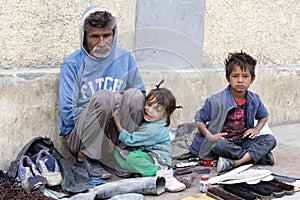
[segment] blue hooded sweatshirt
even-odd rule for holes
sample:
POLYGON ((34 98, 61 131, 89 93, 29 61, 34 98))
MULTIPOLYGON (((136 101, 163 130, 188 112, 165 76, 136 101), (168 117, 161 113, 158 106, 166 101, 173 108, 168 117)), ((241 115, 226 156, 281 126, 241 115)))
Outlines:
POLYGON ((115 31, 112 48, 110 54, 106 57, 102 59, 98 59, 88 54, 83 45, 84 35, 84 30, 83 26, 85 20, 91 13, 108 11, 102 7, 92 6, 86 9, 80 22, 80 49, 68 56, 61 65, 59 91, 60 115, 60 135, 66 135, 70 133, 74 127, 77 120, 85 105, 90 99, 95 92, 101 89, 109 90, 115 93, 121 93, 130 88, 139 88, 144 95, 146 92, 141 76, 134 59, 130 52, 117 47, 117 40, 118 34, 117 27, 115 27, 115 31))

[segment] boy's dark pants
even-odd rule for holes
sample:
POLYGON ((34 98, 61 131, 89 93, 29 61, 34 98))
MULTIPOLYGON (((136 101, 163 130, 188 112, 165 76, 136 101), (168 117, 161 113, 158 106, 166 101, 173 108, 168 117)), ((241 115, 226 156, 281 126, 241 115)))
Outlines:
POLYGON ((256 163, 265 155, 269 152, 276 146, 277 142, 274 136, 270 134, 266 134, 264 135, 260 135, 253 139, 246 138, 236 139, 230 139, 218 140, 215 145, 216 146, 212 149, 213 153, 221 157, 228 158, 233 160, 237 160, 242 158, 243 157, 245 153, 249 152, 252 158, 254 163, 256 163))

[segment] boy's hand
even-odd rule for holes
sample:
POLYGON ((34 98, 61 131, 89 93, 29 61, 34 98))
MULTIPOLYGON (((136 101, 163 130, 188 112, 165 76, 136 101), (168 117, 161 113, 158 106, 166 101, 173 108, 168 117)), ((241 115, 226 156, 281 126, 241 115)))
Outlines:
POLYGON ((257 138, 257 136, 259 132, 259 130, 255 128, 251 128, 253 129, 249 129, 244 132, 243 138, 249 137, 247 138, 254 139, 256 136, 257 138))
POLYGON ((228 134, 224 132, 223 133, 219 133, 214 135, 210 133, 206 135, 207 140, 211 142, 215 142, 221 139, 226 139, 224 137, 228 134))

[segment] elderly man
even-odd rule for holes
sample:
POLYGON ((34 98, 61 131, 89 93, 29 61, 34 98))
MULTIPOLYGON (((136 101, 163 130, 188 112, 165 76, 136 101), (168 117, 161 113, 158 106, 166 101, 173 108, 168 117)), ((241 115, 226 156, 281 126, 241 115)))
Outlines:
POLYGON ((80 49, 68 56, 63 62, 61 66, 59 92, 60 114, 60 135, 65 137, 68 147, 78 163, 86 168, 90 176, 99 177, 103 179, 110 178, 111 175, 102 168, 101 163, 104 164, 102 160, 108 148, 107 141, 111 141, 116 144, 118 136, 112 120, 112 113, 117 108, 119 113, 120 119, 123 126, 132 131, 136 130, 142 119, 143 115, 143 107, 144 97, 146 93, 144 85, 135 61, 132 55, 127 51, 117 47, 117 38, 118 34, 116 20, 114 16, 103 7, 93 6, 86 9, 82 17, 80 24, 80 49))

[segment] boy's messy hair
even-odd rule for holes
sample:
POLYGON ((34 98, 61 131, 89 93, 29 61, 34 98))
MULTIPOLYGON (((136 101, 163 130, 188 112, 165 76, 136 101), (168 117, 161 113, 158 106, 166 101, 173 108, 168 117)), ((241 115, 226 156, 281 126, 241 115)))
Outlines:
POLYGON ((224 63, 225 65, 226 74, 226 78, 229 82, 230 73, 231 74, 234 68, 234 67, 239 66, 243 72, 244 71, 245 71, 247 68, 250 72, 252 80, 254 79, 255 75, 255 69, 256 63, 257 61, 249 55, 244 52, 241 51, 240 53, 230 53, 224 63))
POLYGON ((178 108, 183 108, 180 106, 176 106, 176 100, 172 93, 167 89, 165 88, 159 88, 160 86, 164 81, 163 79, 156 87, 155 89, 152 89, 146 97, 145 102, 149 101, 153 103, 157 103, 156 102, 160 105, 163 106, 166 112, 167 118, 167 122, 166 126, 169 126, 170 124, 170 117, 174 110, 178 108))

